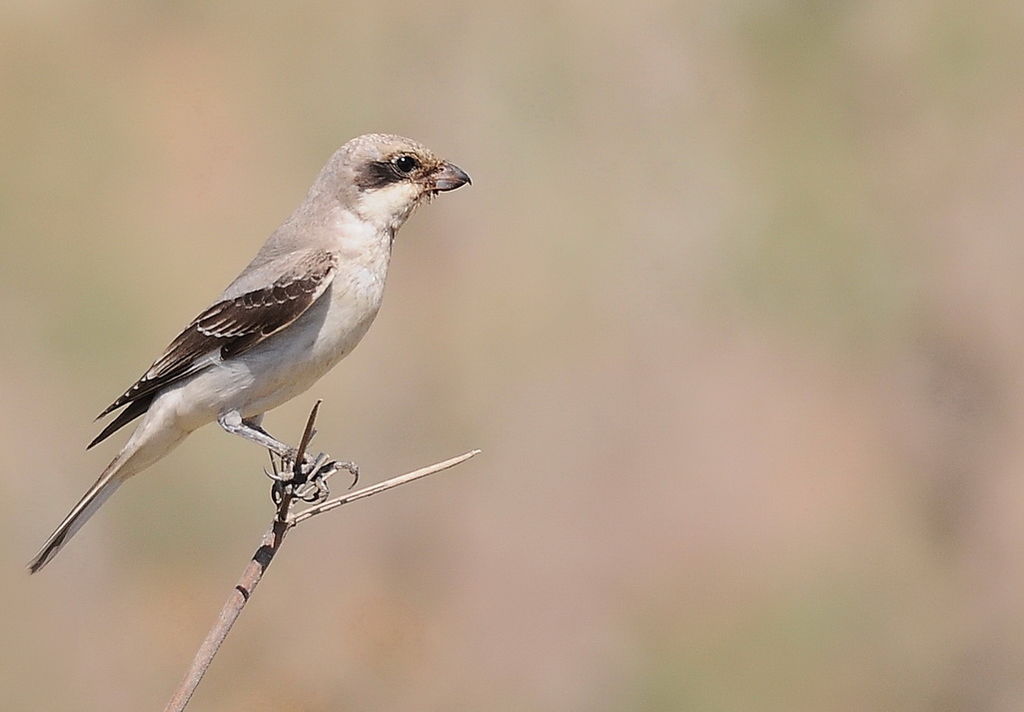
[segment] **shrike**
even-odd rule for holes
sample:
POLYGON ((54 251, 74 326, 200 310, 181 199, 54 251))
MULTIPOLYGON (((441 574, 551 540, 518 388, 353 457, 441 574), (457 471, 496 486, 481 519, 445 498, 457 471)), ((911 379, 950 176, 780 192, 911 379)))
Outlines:
POLYGON ((99 416, 123 409, 88 446, 95 445, 135 419, 143 418, 125 445, 55 531, 28 566, 33 573, 42 568, 124 481, 156 462, 199 427, 216 420, 226 431, 247 437, 285 458, 295 455, 288 446, 271 437, 260 426, 263 414, 305 391, 357 345, 380 308, 395 233, 420 203, 471 182, 468 174, 416 142, 396 135, 371 134, 352 139, 333 154, 294 213, 271 234, 256 256, 210 307, 193 320, 140 378, 99 416))

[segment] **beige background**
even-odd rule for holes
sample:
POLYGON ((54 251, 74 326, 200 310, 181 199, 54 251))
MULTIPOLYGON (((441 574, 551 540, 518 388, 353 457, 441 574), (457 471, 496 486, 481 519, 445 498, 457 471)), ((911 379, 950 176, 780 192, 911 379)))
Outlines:
POLYGON ((0 8, 0 398, 0 641, 0 704, 4 709, 159 710, 270 518, 262 453, 209 427, 117 495, 42 576, 28 578, 22 566, 123 440, 83 452, 98 426, 91 420, 223 286, 294 206, 335 146, 366 130, 408 133, 465 168, 476 182, 415 215, 398 239, 384 310, 359 350, 304 397, 268 416, 268 428, 292 440, 314 398, 325 398, 319 446, 362 463, 366 483, 480 446, 485 454, 458 470, 311 522, 293 535, 214 665, 191 710, 780 711, 1014 711, 1024 708, 1024 316, 1022 15, 1020 3, 906 2, 464 3, 18 2, 0 8))

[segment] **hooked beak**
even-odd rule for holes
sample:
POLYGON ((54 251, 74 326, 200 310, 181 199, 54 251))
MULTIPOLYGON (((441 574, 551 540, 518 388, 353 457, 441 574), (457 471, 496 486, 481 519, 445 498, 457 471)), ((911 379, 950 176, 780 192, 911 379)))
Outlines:
POLYGON ((469 175, 459 167, 446 161, 442 165, 431 177, 431 190, 435 192, 443 192, 453 190, 467 184, 471 184, 471 180, 469 175))

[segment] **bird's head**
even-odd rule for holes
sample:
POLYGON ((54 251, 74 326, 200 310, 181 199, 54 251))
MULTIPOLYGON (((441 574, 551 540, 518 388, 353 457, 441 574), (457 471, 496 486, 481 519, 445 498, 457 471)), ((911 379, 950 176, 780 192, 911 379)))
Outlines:
POLYGON ((424 146, 413 140, 396 135, 382 134, 367 134, 351 140, 338 151, 324 170, 341 179, 342 193, 339 197, 344 206, 362 219, 392 231, 397 230, 421 202, 428 201, 441 192, 453 190, 471 182, 469 176, 457 166, 440 158, 424 146))

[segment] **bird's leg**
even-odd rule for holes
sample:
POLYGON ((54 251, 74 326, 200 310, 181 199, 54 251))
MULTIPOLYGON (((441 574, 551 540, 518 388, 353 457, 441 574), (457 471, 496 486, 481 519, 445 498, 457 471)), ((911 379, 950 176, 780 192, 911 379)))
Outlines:
MULTIPOLYGON (((304 472, 303 476, 309 481, 315 472, 324 476, 317 479, 317 501, 325 500, 329 492, 326 481, 326 477, 341 469, 346 470, 353 476, 353 480, 349 487, 354 487, 359 478, 359 467, 355 462, 347 461, 335 461, 324 453, 319 453, 313 460, 311 465, 308 457, 304 458, 303 470, 310 469, 308 473, 304 472), (328 466, 332 467, 330 473, 323 475, 322 470, 326 470, 328 466)), ((291 471, 294 461, 294 456, 290 458, 283 458, 282 473, 275 477, 272 473, 267 473, 273 480, 283 477, 285 482, 295 478, 291 471)), ((260 414, 251 418, 242 419, 243 424, 268 437, 272 437, 261 426, 264 414, 260 414)), ((295 495, 308 502, 312 501, 306 495, 298 494, 295 495)), ((317 433, 314 427, 311 437, 317 433)))
POLYGON ((218 416, 218 423, 225 431, 240 436, 269 450, 284 460, 294 459, 297 450, 277 440, 268 434, 259 426, 258 422, 247 421, 243 419, 238 411, 230 411, 218 416))
POLYGON ((297 453, 296 449, 278 440, 269 434, 261 427, 262 415, 247 419, 243 419, 238 411, 230 411, 218 417, 218 424, 227 432, 238 435, 267 449, 282 460, 282 468, 278 473, 270 475, 272 479, 287 482, 297 479, 299 484, 304 484, 312 479, 321 481, 316 486, 317 494, 325 493, 327 488, 323 478, 342 468, 353 474, 353 487, 358 480, 359 466, 352 462, 339 462, 322 453, 314 456, 304 453, 298 479, 294 473, 294 465, 297 453))
POLYGON ((262 428, 262 424, 265 414, 261 414, 248 418, 242 418, 242 423, 249 428, 265 435, 269 435, 266 430, 262 428))

